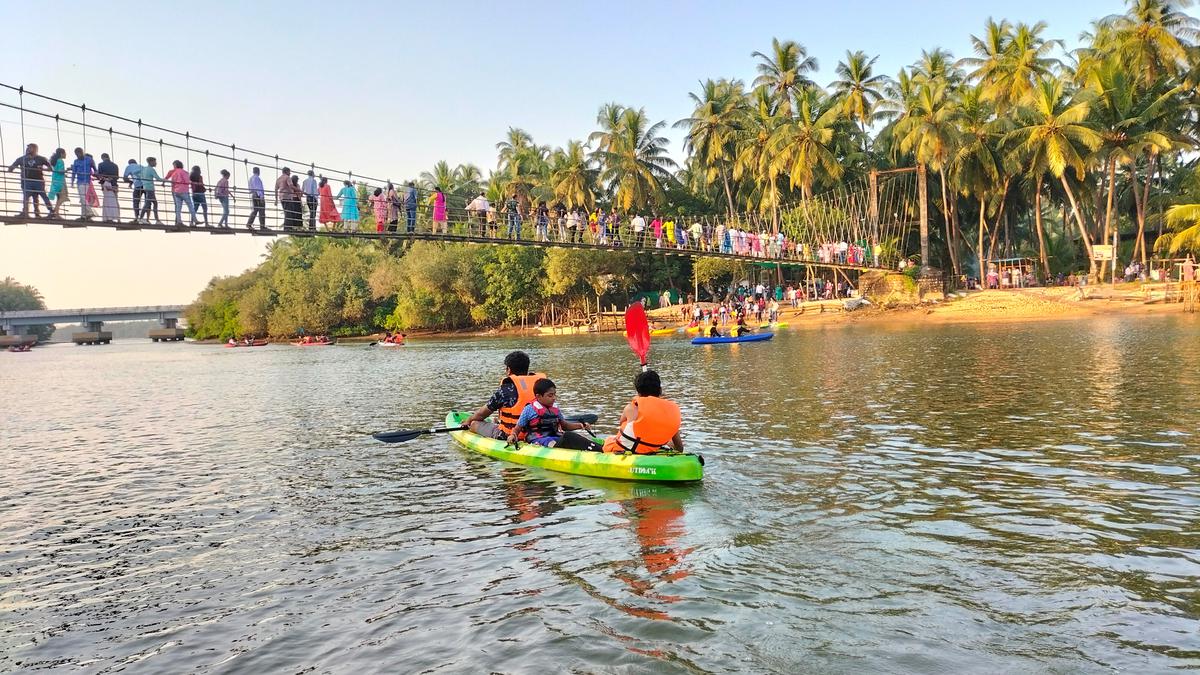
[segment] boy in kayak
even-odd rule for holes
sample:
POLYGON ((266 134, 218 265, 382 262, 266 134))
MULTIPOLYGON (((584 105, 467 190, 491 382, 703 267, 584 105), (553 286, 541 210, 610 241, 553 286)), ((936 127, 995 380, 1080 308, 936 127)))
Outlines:
POLYGON ((534 400, 533 388, 537 380, 546 377, 540 373, 529 374, 530 357, 522 351, 513 351, 504 358, 505 376, 487 403, 460 425, 481 436, 504 440, 511 433, 525 406, 534 400), (487 420, 494 413, 498 413, 497 422, 493 423, 487 420))
POLYGON ((662 397, 661 379, 654 370, 647 370, 638 374, 634 382, 637 395, 625 406, 618 424, 618 434, 607 438, 603 447, 604 452, 619 453, 654 454, 671 445, 675 452, 685 452, 680 434, 681 414, 678 405, 662 397))
POLYGON ((519 439, 531 444, 568 449, 600 452, 603 447, 594 441, 573 431, 581 429, 590 432, 590 427, 585 423, 566 421, 556 404, 556 386, 550 379, 542 377, 534 383, 534 400, 525 406, 513 429, 507 437, 509 443, 514 445, 519 439))

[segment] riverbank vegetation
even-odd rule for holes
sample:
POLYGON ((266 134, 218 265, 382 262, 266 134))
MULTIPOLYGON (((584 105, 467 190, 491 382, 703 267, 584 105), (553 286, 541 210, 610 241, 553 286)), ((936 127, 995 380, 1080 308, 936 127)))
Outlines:
MULTIPOLYGON (((425 188, 442 187, 458 207, 482 190, 494 204, 514 194, 525 211, 540 201, 587 209, 601 206, 622 212, 715 215, 777 229, 783 205, 865 180, 872 171, 922 165, 929 175, 929 265, 959 274, 978 275, 985 261, 1008 257, 1037 258, 1043 276, 1093 268, 1093 246, 1117 241, 1122 261, 1200 251, 1200 175, 1194 155, 1198 147, 1197 86, 1200 81, 1199 25, 1179 0, 1128 0, 1126 12, 1094 20, 1077 48, 1069 49, 1042 24, 992 18, 971 39, 972 53, 957 55, 932 47, 893 76, 878 71, 876 56, 850 49, 834 68, 835 78, 825 86, 813 80, 819 64, 798 41, 779 39, 751 55, 755 78, 706 78, 690 96, 693 111, 681 121, 653 120, 638 106, 608 102, 600 107, 593 131, 558 148, 540 144, 516 126, 497 145, 497 167, 487 177, 475 166, 440 162, 418 179, 425 188), (687 132, 681 162, 671 155, 663 132, 669 123, 687 132)), ((688 286, 689 263, 665 262, 643 255, 426 244, 411 245, 295 242, 277 243, 261 268, 235 278, 214 280, 191 309, 192 329, 200 336, 240 333, 292 334, 298 328, 331 332, 381 328, 447 328, 517 323, 553 304, 651 284, 688 286), (582 265, 588 274, 573 280, 557 271, 582 265)), ((922 250, 915 226, 889 245, 909 254, 922 250)))

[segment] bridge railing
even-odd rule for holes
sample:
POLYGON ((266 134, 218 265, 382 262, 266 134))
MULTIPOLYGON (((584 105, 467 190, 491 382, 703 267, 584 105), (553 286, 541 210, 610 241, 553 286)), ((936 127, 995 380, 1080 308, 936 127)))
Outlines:
POLYGON ((773 231, 769 223, 757 218, 727 219, 710 216, 662 218, 663 226, 655 229, 653 217, 643 214, 644 228, 635 228, 632 214, 607 213, 592 220, 587 212, 554 211, 529 204, 489 204, 487 209, 452 206, 439 207, 426 192, 414 204, 404 201, 404 186, 397 186, 398 205, 368 185, 364 199, 358 182, 338 197, 331 185, 328 194, 294 199, 273 189, 275 181, 267 176, 261 198, 244 187, 231 187, 226 201, 217 196, 210 177, 204 177, 204 192, 175 193, 169 180, 157 182, 151 192, 129 179, 96 179, 77 185, 69 171, 63 176, 43 169, 40 181, 12 170, 0 176, 0 221, 8 223, 43 223, 71 227, 105 226, 120 230, 158 230, 170 233, 200 231, 215 235, 234 234, 388 238, 553 245, 583 248, 641 250, 673 254, 721 256, 753 261, 782 261, 862 268, 889 268, 899 261, 897 255, 882 250, 874 241, 834 239, 800 243, 773 231), (82 202, 89 197, 95 200, 86 209, 82 202))

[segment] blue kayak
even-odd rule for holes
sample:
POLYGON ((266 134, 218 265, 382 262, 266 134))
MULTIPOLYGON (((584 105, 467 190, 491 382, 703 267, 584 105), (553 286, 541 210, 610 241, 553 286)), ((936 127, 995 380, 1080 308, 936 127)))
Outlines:
POLYGON ((773 337, 773 333, 768 332, 764 333, 750 334, 739 337, 696 337, 691 340, 691 344, 695 345, 712 344, 722 344, 764 341, 769 340, 773 337))

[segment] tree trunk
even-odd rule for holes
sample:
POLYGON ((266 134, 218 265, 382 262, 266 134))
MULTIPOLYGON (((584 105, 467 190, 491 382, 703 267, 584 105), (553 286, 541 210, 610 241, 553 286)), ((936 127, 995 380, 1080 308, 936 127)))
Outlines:
POLYGON ((939 181, 941 185, 942 201, 942 207, 947 250, 950 259, 951 267, 956 275, 958 272, 958 264, 956 259, 954 241, 952 234, 951 219, 944 170, 939 170, 939 181))
POLYGON ((734 213, 734 207, 730 185, 728 176, 726 171, 722 168, 722 177, 724 186, 724 190, 727 198, 728 211, 729 217, 732 221, 734 213))
POLYGON ((1090 274, 1094 276, 1096 272, 1096 266, 1093 254, 1090 236, 1083 221, 1075 196, 1064 174, 1060 176, 1060 180, 1067 194, 1079 230, 1084 244, 1086 253, 1089 260, 1089 266, 1090 274))
POLYGON ((986 213, 986 201, 984 195, 979 195, 980 209, 977 239, 978 244, 977 253, 979 263, 978 280, 982 286, 986 274, 986 259, 984 245, 984 241, 986 226, 985 211, 986 213))
POLYGON ((1116 157, 1114 155, 1109 157, 1108 168, 1108 190, 1103 233, 1103 241, 1108 242, 1111 238, 1111 233, 1113 229, 1112 220, 1115 187, 1116 157))
POLYGON ((1041 200, 1043 177, 1039 175, 1036 182, 1035 203, 1035 227, 1037 234, 1039 246, 1039 255, 1042 266, 1043 279, 1048 279, 1050 274, 1046 244, 1043 230, 1041 200))
POLYGON ((1136 173, 1136 161, 1131 165, 1129 173, 1135 205, 1135 213, 1138 226, 1134 254, 1140 253, 1143 267, 1146 263, 1145 230, 1146 205, 1141 196, 1141 188, 1138 181, 1136 173))

